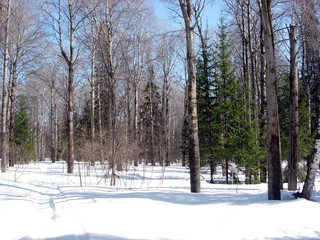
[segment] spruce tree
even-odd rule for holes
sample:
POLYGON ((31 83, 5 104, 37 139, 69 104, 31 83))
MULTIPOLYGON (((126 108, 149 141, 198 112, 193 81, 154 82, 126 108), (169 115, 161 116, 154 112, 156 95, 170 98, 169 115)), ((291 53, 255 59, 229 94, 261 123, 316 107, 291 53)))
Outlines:
POLYGON ((213 182, 212 177, 216 170, 216 162, 213 156, 213 128, 211 127, 211 123, 213 120, 213 112, 212 114, 213 106, 213 89, 214 85, 213 72, 213 54, 212 47, 208 44, 209 40, 207 36, 201 45, 201 56, 198 57, 197 62, 197 91, 198 111, 199 133, 199 138, 201 161, 201 165, 210 164, 211 180, 209 181, 213 182))
POLYGON ((230 44, 227 37, 227 27, 222 18, 219 27, 218 40, 215 46, 215 61, 214 65, 215 69, 214 76, 215 80, 213 90, 214 101, 213 110, 213 121, 211 125, 214 135, 214 156, 222 163, 226 177, 226 183, 229 183, 229 167, 230 161, 234 161, 236 158, 237 149, 239 148, 239 128, 241 127, 242 115, 244 108, 244 104, 240 92, 240 86, 235 77, 232 64, 230 44))
POLYGON ((20 161, 27 162, 34 159, 36 157, 36 153, 33 136, 31 122, 31 120, 28 113, 27 107, 27 103, 25 97, 21 97, 19 98, 18 99, 18 106, 17 111, 15 115, 14 140, 14 142, 16 146, 17 151, 16 156, 19 160, 20 161))
POLYGON ((215 141, 217 145, 216 156, 225 166, 226 180, 228 183, 229 162, 231 161, 239 166, 244 167, 246 176, 246 183, 255 183, 259 181, 258 177, 259 169, 259 162, 266 154, 265 150, 261 147, 261 136, 258 123, 256 119, 250 121, 246 121, 246 116, 251 113, 247 112, 248 99, 245 96, 247 95, 240 83, 236 78, 231 52, 232 50, 227 31, 227 26, 222 17, 219 27, 218 40, 215 46, 215 72, 214 97, 215 97, 213 113, 214 119, 213 125, 216 136, 215 141))
POLYGON ((144 99, 140 111, 140 127, 142 135, 142 149, 144 149, 144 156, 147 162, 155 165, 157 161, 160 162, 160 137, 162 137, 162 131, 163 129, 162 124, 161 101, 161 97, 159 93, 159 89, 155 82, 154 75, 154 71, 152 65, 149 69, 149 77, 144 90, 143 89, 144 99))

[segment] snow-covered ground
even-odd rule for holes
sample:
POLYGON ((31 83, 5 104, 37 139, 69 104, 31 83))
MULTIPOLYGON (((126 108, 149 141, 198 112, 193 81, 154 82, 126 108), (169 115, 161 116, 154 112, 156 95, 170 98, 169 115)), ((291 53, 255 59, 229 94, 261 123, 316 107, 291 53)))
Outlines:
MULTIPOLYGON (((320 202, 292 199, 287 191, 282 191, 284 201, 267 201, 267 184, 251 185, 233 185, 211 184, 207 183, 208 176, 204 174, 202 184, 202 194, 191 194, 189 188, 189 175, 187 169, 177 165, 165 168, 159 167, 131 167, 122 173, 117 180, 117 186, 109 187, 109 177, 105 178, 101 166, 91 167, 77 162, 74 175, 66 174, 66 164, 63 162, 51 163, 47 161, 17 166, 9 169, 8 173, 0 173, 0 239, 7 240, 15 239, 26 240, 37 239, 60 240, 94 240, 113 239, 117 240, 144 239, 159 239, 163 240, 174 239, 219 239, 320 239, 320 202)), ((318 175, 314 199, 319 199, 320 182, 318 175)))

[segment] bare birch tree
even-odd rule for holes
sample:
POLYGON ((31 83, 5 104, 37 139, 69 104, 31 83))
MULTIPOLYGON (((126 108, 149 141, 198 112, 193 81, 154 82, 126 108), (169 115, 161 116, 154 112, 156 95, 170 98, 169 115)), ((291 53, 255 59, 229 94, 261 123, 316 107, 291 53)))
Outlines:
POLYGON ((3 90, 2 99, 2 105, 1 128, 1 171, 6 173, 7 165, 8 143, 7 120, 7 113, 8 93, 8 89, 7 91, 8 83, 8 74, 9 52, 9 31, 10 27, 11 9, 11 0, 7 0, 5 4, 3 6, 6 10, 5 20, 4 25, 4 44, 3 49, 4 47, 3 60, 3 87, 2 92, 3 90))
POLYGON ((188 105, 189 135, 188 144, 189 158, 190 174, 191 192, 197 193, 201 191, 200 176, 200 154, 199 150, 198 127, 197 109, 196 86, 195 57, 194 42, 194 29, 195 27, 193 22, 194 12, 193 14, 194 7, 191 0, 179 0, 180 7, 183 17, 185 25, 186 40, 187 50, 187 58, 188 80, 188 105))

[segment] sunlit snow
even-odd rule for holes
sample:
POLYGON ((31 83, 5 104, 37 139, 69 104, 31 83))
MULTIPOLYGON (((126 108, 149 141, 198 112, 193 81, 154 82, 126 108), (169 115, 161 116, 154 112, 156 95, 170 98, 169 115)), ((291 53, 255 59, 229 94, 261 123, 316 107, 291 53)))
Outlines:
MULTIPOLYGON (((320 203, 315 201, 307 201, 303 199, 294 199, 288 191, 282 191, 282 201, 267 201, 267 184, 251 185, 241 185, 208 184, 209 176, 204 170, 202 177, 202 193, 196 194, 190 193, 188 169, 175 164, 169 167, 153 166, 130 167, 117 176, 117 186, 109 187, 110 179, 99 163, 94 167, 81 163, 76 163, 74 175, 66 174, 66 165, 63 161, 52 164, 49 160, 10 168, 7 173, 0 173, 0 239, 9 240, 13 239, 28 240, 34 239, 63 240, 94 240, 113 239, 117 240, 144 239, 194 239, 198 240, 211 239, 320 239, 320 203)), ((320 182, 317 176, 314 200, 319 199, 320 182)))

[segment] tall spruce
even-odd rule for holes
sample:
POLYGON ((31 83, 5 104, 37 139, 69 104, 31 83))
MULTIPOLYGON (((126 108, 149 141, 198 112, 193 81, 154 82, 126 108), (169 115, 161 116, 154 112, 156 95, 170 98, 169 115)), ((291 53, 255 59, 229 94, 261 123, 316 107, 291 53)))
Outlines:
POLYGON ((219 26, 218 41, 215 46, 216 52, 215 51, 214 76, 213 97, 212 121, 211 125, 214 136, 214 147, 213 154, 214 158, 220 161, 224 168, 226 179, 226 183, 229 183, 229 164, 236 159, 239 146, 239 130, 241 126, 242 116, 245 105, 240 93, 240 86, 235 77, 232 65, 230 42, 228 41, 227 26, 222 18, 219 26))
POLYGON ((162 137, 163 122, 161 108, 161 97, 159 93, 159 89, 155 82, 154 75, 154 71, 152 66, 149 66, 149 72, 148 81, 143 91, 144 99, 141 106, 140 117, 140 121, 142 140, 142 149, 144 149, 144 157, 147 163, 154 165, 162 159, 159 159, 160 153, 160 137, 162 137))
POLYGON ((36 156, 36 151, 34 143, 34 136, 33 136, 31 120, 28 113, 27 104, 27 100, 26 96, 21 96, 19 99, 17 112, 15 113, 14 132, 14 143, 16 147, 15 155, 19 163, 20 162, 24 162, 34 160, 36 156))
POLYGON ((210 166, 211 180, 209 181, 214 182, 212 177, 216 170, 216 162, 214 159, 213 151, 214 147, 213 137, 214 133, 211 124, 213 120, 213 80, 213 52, 211 47, 208 42, 209 40, 207 36, 202 39, 201 48, 201 56, 198 57, 197 62, 197 95, 198 107, 199 129, 199 138, 200 154, 203 165, 209 164, 210 166))

